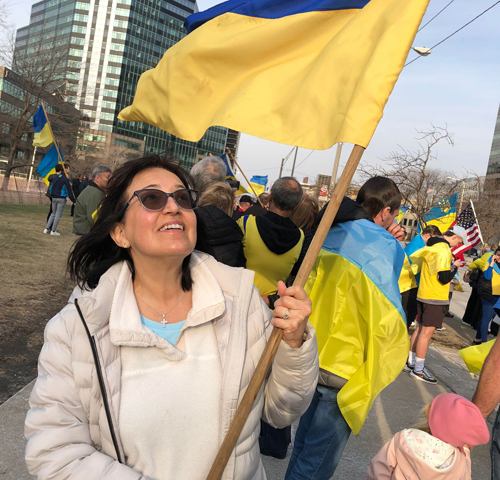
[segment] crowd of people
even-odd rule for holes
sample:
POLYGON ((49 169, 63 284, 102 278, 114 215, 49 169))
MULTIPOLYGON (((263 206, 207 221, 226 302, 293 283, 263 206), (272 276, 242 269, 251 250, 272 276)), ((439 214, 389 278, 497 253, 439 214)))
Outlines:
MULTIPOLYGON (((403 197, 392 179, 371 177, 360 189, 356 199, 344 198, 305 289, 292 284, 324 213, 293 176, 276 179, 268 194, 235 196, 235 188, 226 182, 226 165, 219 157, 208 157, 198 162, 189 174, 172 159, 150 156, 127 162, 112 173, 106 166, 96 166, 83 189, 83 181, 70 182, 60 165, 49 186, 52 210, 44 233, 55 234, 67 197, 74 203, 73 230, 77 237, 68 260, 68 269, 76 286, 67 306, 48 323, 26 423, 28 469, 38 478, 205 479, 274 325, 285 332, 272 367, 258 395, 222 478, 265 479, 260 453, 284 459, 291 440, 291 424, 300 419, 285 480, 331 479, 352 431, 358 434, 378 393, 404 370, 416 380, 432 384, 439 382, 424 365, 429 342, 447 314, 460 260, 453 259, 451 248, 467 241, 465 230, 458 225, 444 232, 431 225, 405 246, 406 232, 396 221, 403 197)), ((496 381, 500 347, 493 349, 473 402, 454 394, 437 395, 426 411, 426 427, 405 429, 394 436, 370 463, 367 479, 471 479, 471 449, 490 441, 485 418, 500 400, 500 382, 496 381)), ((464 320, 477 327, 476 343, 487 341, 488 325, 500 299, 500 249, 495 244, 471 265, 470 283, 473 289, 464 320)), ((496 475, 500 478, 500 461, 494 462, 496 475)))

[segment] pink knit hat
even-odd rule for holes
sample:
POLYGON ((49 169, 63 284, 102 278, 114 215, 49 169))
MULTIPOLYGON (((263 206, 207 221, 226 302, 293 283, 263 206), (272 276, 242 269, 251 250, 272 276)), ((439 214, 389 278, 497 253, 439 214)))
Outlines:
POLYGON ((431 432, 433 436, 445 442, 462 450, 464 445, 475 446, 485 444, 489 442, 490 436, 486 422, 477 406, 460 395, 449 393, 436 396, 431 405, 428 419, 431 432))

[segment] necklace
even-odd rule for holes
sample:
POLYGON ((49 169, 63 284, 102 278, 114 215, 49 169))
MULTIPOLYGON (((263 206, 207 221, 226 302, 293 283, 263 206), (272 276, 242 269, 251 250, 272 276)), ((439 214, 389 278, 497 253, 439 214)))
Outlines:
POLYGON ((166 326, 167 322, 165 316, 169 313, 176 307, 177 307, 187 294, 189 292, 185 292, 177 303, 170 309, 166 312, 164 313, 160 312, 146 302, 142 299, 135 293, 135 296, 142 302, 151 309, 162 316, 162 320, 161 323, 164 329, 166 326))

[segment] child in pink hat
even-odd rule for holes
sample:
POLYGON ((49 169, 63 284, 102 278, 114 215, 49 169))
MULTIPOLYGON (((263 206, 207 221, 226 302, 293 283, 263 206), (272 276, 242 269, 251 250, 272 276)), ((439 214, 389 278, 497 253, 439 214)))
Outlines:
POLYGON ((373 459, 369 465, 367 476, 367 480, 471 480, 471 472, 470 447, 488 443, 490 436, 487 424, 477 406, 463 397, 455 394, 448 393, 437 396, 426 410, 426 415, 428 422, 428 428, 422 429, 407 429, 395 434, 373 459))

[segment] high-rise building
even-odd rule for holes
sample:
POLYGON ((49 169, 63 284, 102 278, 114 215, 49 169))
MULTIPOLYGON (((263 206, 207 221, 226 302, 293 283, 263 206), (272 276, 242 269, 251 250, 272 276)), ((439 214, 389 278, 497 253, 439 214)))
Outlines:
POLYGON ((145 142, 145 152, 161 153, 169 150, 188 167, 193 164, 196 154, 206 155, 210 153, 217 155, 224 153, 228 129, 221 127, 212 127, 199 142, 188 142, 175 137, 153 126, 136 122, 122 122, 116 118, 120 110, 131 104, 140 75, 157 64, 166 50, 185 36, 184 21, 195 9, 195 0, 43 0, 32 6, 30 25, 17 30, 14 70, 16 58, 29 58, 40 49, 65 50, 66 78, 62 91, 82 113, 86 129, 106 131, 145 142))
POLYGON ((500 190, 500 107, 499 109, 495 126, 491 150, 487 169, 487 173, 485 181, 485 189, 489 191, 496 190, 500 190))

